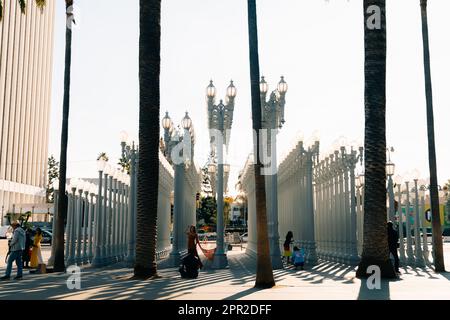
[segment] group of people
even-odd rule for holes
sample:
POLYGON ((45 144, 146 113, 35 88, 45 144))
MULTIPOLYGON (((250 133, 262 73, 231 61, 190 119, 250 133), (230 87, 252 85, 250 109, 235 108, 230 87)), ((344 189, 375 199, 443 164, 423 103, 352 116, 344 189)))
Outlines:
POLYGON ((293 251, 291 253, 291 245, 294 241, 293 240, 293 232, 289 231, 286 236, 285 241, 283 245, 284 252, 283 253, 283 257, 286 261, 287 265, 288 264, 292 261, 293 266, 294 265, 296 271, 299 268, 304 271, 305 257, 305 250, 296 246, 293 247, 293 251))
POLYGON ((11 276, 13 262, 15 262, 17 267, 17 274, 14 280, 20 280, 23 276, 23 268, 39 268, 43 263, 41 248, 42 234, 42 230, 39 228, 36 229, 36 233, 32 241, 32 232, 30 228, 25 231, 18 222, 14 222, 10 225, 13 229, 13 235, 9 245, 9 249, 6 260, 7 266, 5 274, 0 280, 10 280, 11 276))
MULTIPOLYGON (((283 257, 289 265, 291 259, 296 270, 300 267, 303 271, 305 262, 305 252, 303 248, 299 249, 296 245, 291 253, 291 245, 293 242, 293 235, 292 231, 289 231, 286 236, 285 241, 283 245, 284 249, 283 257)), ((399 264, 398 250, 399 244, 399 238, 398 231, 394 229, 393 221, 388 221, 387 225, 388 245, 389 253, 394 259, 394 268, 396 273, 400 275, 399 264)))

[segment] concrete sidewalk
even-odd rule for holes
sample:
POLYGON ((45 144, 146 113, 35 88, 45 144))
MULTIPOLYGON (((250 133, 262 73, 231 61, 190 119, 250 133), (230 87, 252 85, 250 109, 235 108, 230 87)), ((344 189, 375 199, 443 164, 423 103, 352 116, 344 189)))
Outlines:
POLYGON ((290 268, 282 270, 275 270, 276 287, 264 290, 253 289, 255 278, 255 261, 240 251, 229 251, 229 269, 213 270, 206 268, 200 272, 199 278, 194 280, 181 279, 176 268, 169 268, 164 260, 159 265, 161 278, 144 281, 130 280, 133 270, 119 265, 100 269, 83 268, 81 276, 81 290, 70 290, 67 286, 68 274, 24 275, 24 280, 18 281, 0 282, 0 299, 118 299, 174 299, 207 300, 225 299, 234 300, 240 299, 273 300, 308 299, 329 300, 342 299, 346 300, 365 299, 404 299, 431 300, 450 299, 450 274, 435 274, 431 269, 403 269, 401 279, 394 281, 382 281, 380 290, 368 290, 366 282, 355 278, 355 268, 332 263, 321 263, 313 268, 302 271, 296 271, 290 268))

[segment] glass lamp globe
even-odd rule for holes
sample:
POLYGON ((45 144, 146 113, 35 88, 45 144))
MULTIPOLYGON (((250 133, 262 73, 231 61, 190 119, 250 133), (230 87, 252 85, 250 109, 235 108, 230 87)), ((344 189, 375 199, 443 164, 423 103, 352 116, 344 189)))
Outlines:
POLYGON ((189 130, 190 129, 192 125, 192 121, 188 114, 188 111, 187 113, 186 111, 185 116, 182 120, 182 127, 187 130, 189 130))
POLYGON ((216 89, 213 84, 213 82, 214 81, 210 80, 210 84, 208 86, 206 90, 206 94, 208 98, 214 98, 216 93, 216 89))
POLYGON ((52 183, 52 186, 54 190, 59 190, 59 179, 58 179, 56 180, 52 183))
POLYGON ((227 97, 230 98, 235 98, 236 96, 237 90, 236 92, 236 87, 234 85, 232 80, 231 79, 230 84, 227 89, 227 97))
POLYGON ((104 171, 106 165, 106 161, 102 158, 101 157, 98 161, 97 159, 97 167, 98 171, 104 171))
POLYGON ((267 82, 265 80, 264 76, 261 77, 260 86, 260 91, 262 94, 266 94, 267 93, 269 88, 267 82))
POLYGON ((285 94, 288 90, 288 86, 286 82, 285 81, 283 76, 281 76, 281 79, 279 83, 278 84, 277 88, 279 93, 281 94, 285 94))
POLYGON ((125 131, 121 131, 120 134, 120 140, 122 143, 126 143, 128 141, 128 137, 129 137, 127 132, 125 131))
POLYGON ((90 186, 89 191, 89 193, 95 195, 97 191, 98 190, 96 185, 92 183, 90 186))
POLYGON ((214 173, 216 172, 216 168, 215 164, 209 164, 208 167, 208 172, 210 173, 214 173))
POLYGON ((364 174, 360 174, 359 177, 359 178, 361 185, 364 185, 365 181, 365 177, 364 174))
POLYGON ((361 187, 361 181, 358 175, 355 179, 356 185, 357 188, 361 187))
POLYGON ((77 189, 79 183, 79 179, 77 178, 74 178, 70 179, 70 188, 73 189, 77 189))
POLYGON ((392 177, 394 175, 395 171, 395 164, 391 162, 388 162, 386 165, 386 171, 387 175, 392 177))
POLYGON ((165 115, 162 120, 162 125, 163 129, 167 130, 171 130, 170 129, 172 125, 172 121, 167 111, 165 114, 165 115))

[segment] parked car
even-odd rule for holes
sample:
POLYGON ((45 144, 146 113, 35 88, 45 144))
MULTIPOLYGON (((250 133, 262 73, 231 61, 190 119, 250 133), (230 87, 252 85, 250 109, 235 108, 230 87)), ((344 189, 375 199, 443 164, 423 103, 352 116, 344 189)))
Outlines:
POLYGON ((11 226, 1 226, 0 229, 0 239, 11 239, 12 237, 13 231, 11 226))
POLYGON ((246 233, 248 232, 244 233, 240 236, 241 240, 243 243, 247 243, 248 241, 248 233, 246 233))
MULTIPOLYGON (((52 243, 52 233, 46 230, 42 230, 42 236, 41 244, 47 244, 51 245, 52 243)), ((36 230, 32 230, 32 233, 31 240, 34 241, 34 237, 36 233, 36 230)))

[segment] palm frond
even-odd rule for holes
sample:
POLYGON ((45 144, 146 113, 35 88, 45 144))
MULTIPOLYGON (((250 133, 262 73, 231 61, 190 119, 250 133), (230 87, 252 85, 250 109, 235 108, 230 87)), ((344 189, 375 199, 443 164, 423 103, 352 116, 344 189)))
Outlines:
POLYGON ((46 0, 35 0, 37 6, 41 11, 41 13, 46 4, 46 0))
POLYGON ((26 0, 19 0, 20 9, 22 14, 25 14, 26 6, 26 0))

